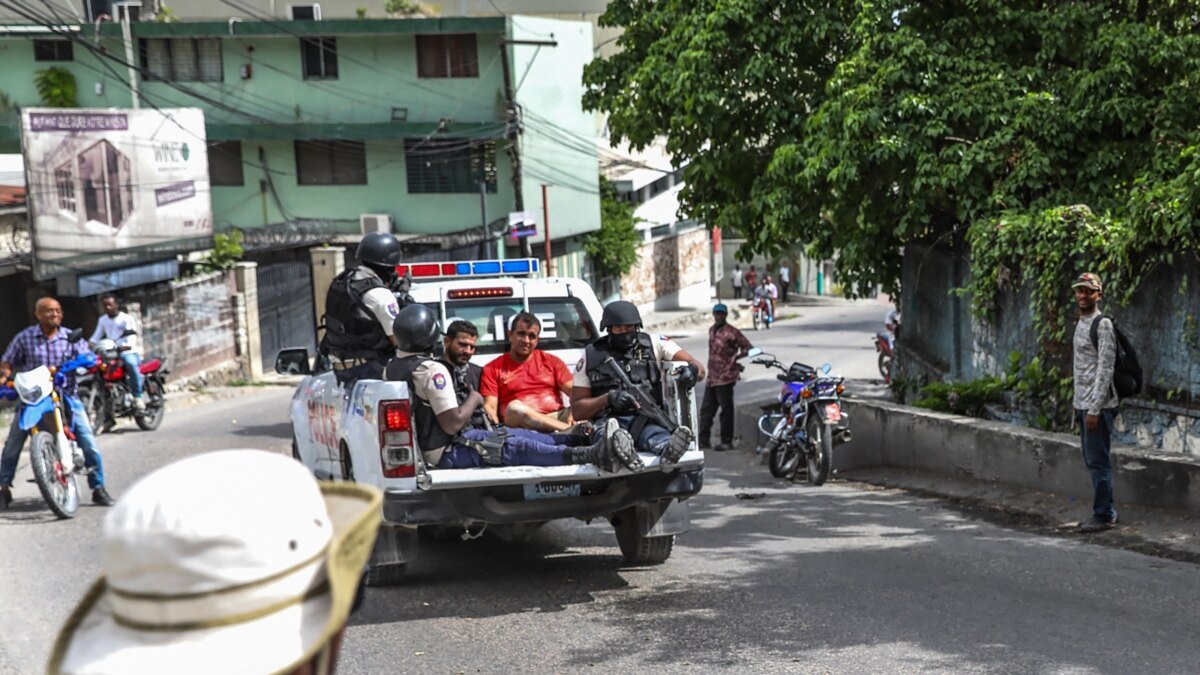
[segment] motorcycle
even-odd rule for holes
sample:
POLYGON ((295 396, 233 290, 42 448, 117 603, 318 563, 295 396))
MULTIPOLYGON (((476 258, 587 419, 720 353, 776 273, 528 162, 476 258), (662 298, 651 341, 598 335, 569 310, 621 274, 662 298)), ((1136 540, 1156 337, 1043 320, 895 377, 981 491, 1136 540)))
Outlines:
POLYGON ((760 325, 764 326, 769 329, 773 319, 769 306, 767 298, 759 296, 754 298, 752 309, 752 319, 754 330, 760 330, 760 325))
POLYGON ((783 383, 777 403, 766 407, 758 422, 759 429, 768 439, 766 445, 758 450, 768 455, 768 465, 773 476, 795 480, 803 460, 808 482, 816 486, 824 484, 831 474, 833 447, 851 440, 848 414, 842 410, 841 396, 845 389, 843 377, 830 374, 831 367, 827 362, 819 370, 797 361, 787 368, 773 356, 753 347, 749 354, 753 363, 782 372, 775 377, 783 383))
MULTIPOLYGON (((85 406, 95 434, 99 435, 112 428, 120 417, 132 417, 141 430, 152 431, 159 427, 165 414, 165 376, 169 373, 164 359, 150 359, 140 364, 139 371, 143 376, 144 409, 137 409, 129 382, 128 364, 120 357, 122 352, 127 351, 128 347, 117 345, 112 339, 102 339, 94 347, 100 361, 78 380, 79 395, 85 406)), ((136 331, 127 330, 122 336, 136 335, 136 331)))
MULTIPOLYGON (((0 386, 0 398, 20 400, 22 405, 15 423, 32 436, 31 451, 31 465, 35 481, 43 497, 52 511, 61 519, 71 519, 79 509, 80 497, 76 476, 87 474, 83 454, 70 427, 70 410, 61 391, 69 372, 93 368, 97 357, 91 353, 76 356, 56 368, 40 367, 14 376, 10 386, 0 386)), ((70 338, 73 343, 81 337, 81 331, 74 331, 70 338)))
POLYGON ((892 347, 887 334, 881 330, 875 337, 875 346, 878 356, 878 368, 885 384, 891 384, 892 364, 894 356, 892 347))

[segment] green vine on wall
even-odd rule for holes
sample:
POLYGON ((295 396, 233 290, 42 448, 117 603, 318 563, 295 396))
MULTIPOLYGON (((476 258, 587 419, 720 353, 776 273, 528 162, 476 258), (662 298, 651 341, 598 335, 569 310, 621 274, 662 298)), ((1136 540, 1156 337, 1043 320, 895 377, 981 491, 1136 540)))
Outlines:
POLYGON ((58 66, 36 71, 34 78, 36 88, 43 105, 55 108, 78 108, 76 79, 70 71, 58 66))

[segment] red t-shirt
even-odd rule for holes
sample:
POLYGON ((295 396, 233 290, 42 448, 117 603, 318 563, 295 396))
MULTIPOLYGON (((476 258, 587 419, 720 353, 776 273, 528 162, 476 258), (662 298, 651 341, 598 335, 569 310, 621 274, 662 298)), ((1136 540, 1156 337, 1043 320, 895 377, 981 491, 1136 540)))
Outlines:
POLYGON ((483 368, 479 392, 484 396, 496 396, 498 400, 498 416, 503 421, 508 404, 515 400, 520 400, 542 413, 554 413, 564 408, 560 391, 572 382, 572 375, 563 361, 554 355, 535 349, 527 360, 519 364, 507 353, 492 361, 483 368))

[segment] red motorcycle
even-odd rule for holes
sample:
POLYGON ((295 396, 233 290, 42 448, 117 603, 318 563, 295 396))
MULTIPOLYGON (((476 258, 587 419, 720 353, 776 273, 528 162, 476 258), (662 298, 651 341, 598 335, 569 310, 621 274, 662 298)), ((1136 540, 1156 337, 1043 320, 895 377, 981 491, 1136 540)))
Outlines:
POLYGON ((161 424, 165 411, 165 377, 168 373, 164 359, 149 359, 141 363, 138 370, 143 377, 144 408, 136 406, 129 379, 128 365, 120 356, 128 347, 118 347, 113 340, 105 339, 98 342, 95 349, 98 357, 98 363, 78 378, 78 394, 86 409, 95 434, 99 435, 113 427, 119 418, 132 417, 140 429, 148 431, 157 429, 161 424))
POLYGON ((875 337, 875 345, 878 355, 878 367, 884 382, 888 384, 891 384, 892 364, 894 355, 892 346, 886 333, 881 331, 875 337))
POLYGON ((752 307, 752 322, 755 331, 760 330, 760 326, 769 329, 773 319, 772 313, 770 307, 769 300, 763 296, 755 296, 752 307))

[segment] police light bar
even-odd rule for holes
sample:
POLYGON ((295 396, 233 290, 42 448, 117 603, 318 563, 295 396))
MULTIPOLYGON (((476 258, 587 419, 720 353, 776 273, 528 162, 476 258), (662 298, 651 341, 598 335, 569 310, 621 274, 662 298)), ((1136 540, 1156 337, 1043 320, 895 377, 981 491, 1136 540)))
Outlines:
POLYGON ((402 276, 410 272, 414 279, 452 278, 474 278, 525 275, 534 275, 540 272, 540 260, 535 258, 518 258, 520 259, 440 262, 404 264, 396 266, 397 275, 402 276))

